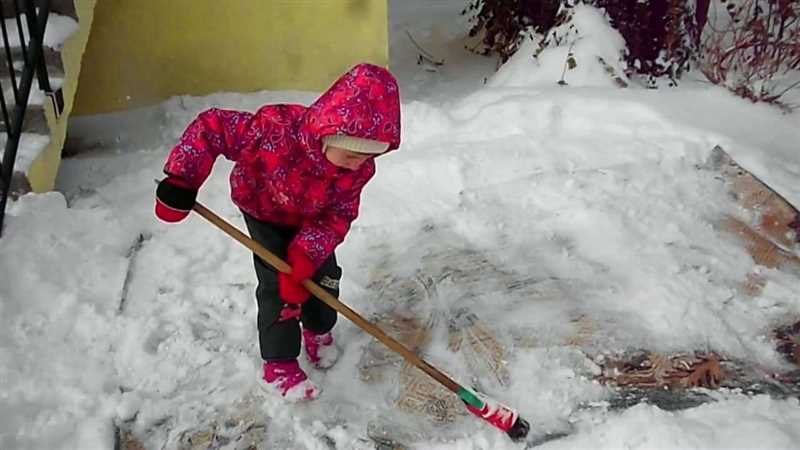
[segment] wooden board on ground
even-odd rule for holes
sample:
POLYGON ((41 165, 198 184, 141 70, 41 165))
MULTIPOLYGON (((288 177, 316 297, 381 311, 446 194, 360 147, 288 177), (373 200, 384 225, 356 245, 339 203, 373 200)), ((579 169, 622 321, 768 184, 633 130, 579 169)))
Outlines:
POLYGON ((791 224, 796 223, 800 214, 796 208, 768 185, 740 165, 726 152, 718 145, 712 151, 705 168, 718 172, 727 186, 729 192, 739 205, 746 210, 754 213, 752 223, 748 223, 757 233, 785 249, 792 249, 797 243, 796 230, 792 228, 791 224))
MULTIPOLYGON (((756 264, 794 274, 800 277, 800 258, 796 253, 798 238, 798 224, 800 220, 800 211, 764 182, 737 163, 725 150, 718 146, 712 150, 704 168, 717 174, 724 184, 728 192, 743 212, 740 216, 726 215, 717 224, 722 230, 735 235, 740 239, 756 264)), ((765 278, 757 272, 752 272, 740 284, 740 291, 748 296, 754 297, 760 295, 766 284, 765 278)))

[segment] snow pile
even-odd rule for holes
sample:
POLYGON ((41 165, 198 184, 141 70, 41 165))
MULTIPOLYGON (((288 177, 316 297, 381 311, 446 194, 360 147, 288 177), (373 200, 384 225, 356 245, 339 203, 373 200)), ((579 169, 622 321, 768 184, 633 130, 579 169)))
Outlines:
POLYGON ((107 448, 111 434, 111 418, 116 398, 113 364, 118 331, 113 324, 127 267, 125 255, 129 245, 128 231, 106 210, 87 211, 68 209, 60 193, 28 195, 13 204, 7 213, 5 233, 0 242, 0 377, 3 388, 0 397, 0 447, 9 449, 24 448, 107 448))
POLYGON ((597 423, 589 422, 582 433, 570 438, 542 446, 546 450, 577 448, 610 449, 692 449, 709 448, 732 449, 787 449, 797 448, 800 437, 796 424, 800 417, 800 404, 797 399, 773 400, 766 396, 759 396, 752 398, 735 398, 705 405, 679 412, 667 412, 651 405, 639 404, 621 413, 608 417, 601 428, 597 423))
POLYGON ((602 11, 594 7, 580 4, 574 7, 570 13, 570 18, 563 24, 550 31, 546 37, 538 36, 533 39, 526 39, 515 54, 490 78, 489 87, 552 87, 562 79, 569 86, 587 86, 612 87, 616 84, 614 77, 625 79, 622 56, 625 48, 625 41, 621 34, 610 26, 602 11))
MULTIPOLYGON (((379 176, 366 188, 362 216, 343 251, 366 270, 369 266, 373 229, 390 230, 428 221, 452 230, 471 245, 492 253, 522 274, 563 279, 592 286, 578 298, 564 299, 553 308, 578 308, 610 323, 607 346, 645 346, 652 349, 711 348, 744 358, 773 353, 763 336, 771 321, 786 313, 798 313, 800 304, 784 295, 798 283, 777 274, 763 301, 779 309, 765 309, 737 300, 736 285, 754 267, 746 251, 715 227, 715 221, 727 211, 729 202, 713 175, 696 169, 706 159, 718 136, 671 122, 651 106, 630 94, 610 98, 566 91, 557 94, 487 89, 446 110, 415 103, 405 109, 406 148, 379 161, 379 176)), ((537 322, 541 307, 503 294, 490 301, 514 310, 520 322, 537 322)))

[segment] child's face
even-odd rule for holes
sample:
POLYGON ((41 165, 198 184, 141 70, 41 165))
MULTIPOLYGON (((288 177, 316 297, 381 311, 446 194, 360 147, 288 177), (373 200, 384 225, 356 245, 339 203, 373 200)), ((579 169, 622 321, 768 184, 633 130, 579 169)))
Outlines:
POLYGON ((374 155, 353 152, 345 149, 333 146, 327 146, 325 154, 326 158, 333 164, 339 167, 351 170, 356 170, 363 163, 374 156, 374 155))

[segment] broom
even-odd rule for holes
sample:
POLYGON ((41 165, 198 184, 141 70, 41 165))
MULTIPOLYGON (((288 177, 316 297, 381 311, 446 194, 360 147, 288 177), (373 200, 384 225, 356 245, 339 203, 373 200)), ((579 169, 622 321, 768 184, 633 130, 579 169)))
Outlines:
MULTIPOLYGON (((413 353, 402 344, 363 317, 311 280, 305 280, 302 284, 308 291, 394 351, 398 353, 410 363, 424 372, 459 397, 471 413, 504 432, 514 441, 520 441, 526 438, 530 427, 528 422, 520 416, 516 410, 462 386, 444 373, 413 353)), ((291 266, 232 225, 198 202, 194 205, 193 210, 230 236, 238 241, 276 269, 285 273, 291 273, 291 266)))

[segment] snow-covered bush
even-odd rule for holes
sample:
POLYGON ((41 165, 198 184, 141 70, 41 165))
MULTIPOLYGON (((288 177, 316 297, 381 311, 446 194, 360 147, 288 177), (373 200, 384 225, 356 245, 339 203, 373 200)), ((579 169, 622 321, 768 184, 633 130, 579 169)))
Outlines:
POLYGON ((644 74, 652 85, 658 77, 668 77, 673 80, 679 79, 688 68, 691 61, 698 53, 700 32, 705 25, 708 7, 708 0, 589 0, 593 5, 604 9, 612 25, 624 36, 627 48, 626 55, 630 73, 644 74))
POLYGON ((482 33, 482 46, 480 52, 484 54, 497 53, 504 63, 519 47, 525 37, 536 33, 545 34, 566 20, 568 11, 577 4, 583 3, 603 8, 612 25, 624 36, 627 48, 625 56, 631 73, 644 74, 652 83, 657 77, 667 76, 675 80, 686 70, 691 59, 697 54, 700 32, 705 24, 709 0, 471 0, 464 13, 472 12, 474 24, 470 32, 471 37, 482 33))
POLYGON ((523 40, 518 53, 511 57, 488 82, 491 86, 518 87, 551 86, 556 83, 563 85, 578 86, 627 86, 623 56, 626 43, 620 33, 611 27, 607 19, 599 9, 586 5, 578 5, 564 12, 563 22, 553 28, 545 35, 523 40))

